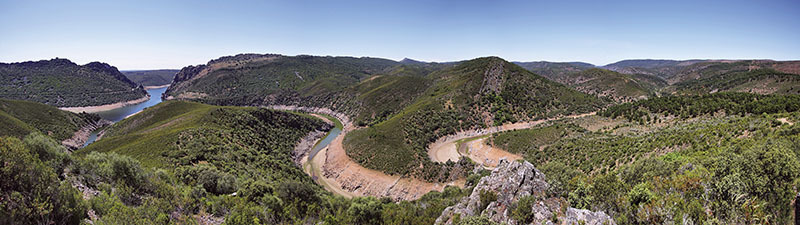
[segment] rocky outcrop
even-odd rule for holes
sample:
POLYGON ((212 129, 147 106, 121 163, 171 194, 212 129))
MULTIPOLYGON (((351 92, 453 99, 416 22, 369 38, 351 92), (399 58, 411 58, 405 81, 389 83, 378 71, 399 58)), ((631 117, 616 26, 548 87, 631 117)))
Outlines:
POLYGON ((524 224, 511 217, 514 207, 520 207, 516 204, 522 197, 533 196, 537 202, 531 205, 531 213, 533 217, 532 224, 615 224, 612 218, 603 212, 594 212, 587 210, 563 207, 567 202, 561 197, 548 197, 547 192, 549 185, 545 179, 545 175, 528 162, 510 162, 503 159, 491 175, 482 178, 478 184, 473 188, 473 192, 454 206, 446 208, 440 217, 436 219, 436 224, 453 224, 453 219, 475 216, 485 216, 496 222, 513 225, 524 224), (497 198, 481 199, 482 192, 484 196, 491 195, 497 198), (558 220, 553 221, 554 217, 558 220))
POLYGON ((298 142, 294 149, 292 153, 292 157, 294 162, 297 166, 302 168, 303 160, 311 152, 315 145, 318 141, 325 137, 326 131, 316 130, 311 132, 310 132, 298 142))
POLYGON ((483 77, 483 82, 480 91, 481 94, 490 93, 499 94, 502 90, 503 84, 505 81, 504 71, 504 67, 505 61, 498 59, 494 59, 491 63, 490 67, 485 71, 483 77))
POLYGON ((91 133, 95 130, 112 124, 112 122, 104 119, 99 120, 94 122, 91 122, 84 126, 74 133, 74 135, 70 138, 62 141, 62 144, 71 150, 75 150, 82 147, 88 140, 91 133))

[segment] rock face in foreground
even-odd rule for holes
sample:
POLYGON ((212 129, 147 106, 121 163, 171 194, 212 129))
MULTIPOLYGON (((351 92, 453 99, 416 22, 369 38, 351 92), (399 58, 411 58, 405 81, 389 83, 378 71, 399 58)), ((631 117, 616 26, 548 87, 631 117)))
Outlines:
POLYGON ((519 224, 526 224, 524 221, 517 221, 511 216, 515 207, 519 207, 517 203, 522 197, 531 196, 536 200, 531 206, 532 222, 527 224, 616 224, 612 218, 603 212, 597 212, 565 207, 568 203, 563 198, 555 197, 548 198, 546 193, 550 185, 545 180, 545 175, 528 162, 510 162, 503 159, 491 175, 482 178, 473 190, 470 196, 466 197, 454 206, 446 208, 440 217, 436 220, 436 224, 453 224, 455 219, 476 216, 484 216, 493 221, 512 225, 519 224), (482 203, 481 194, 484 198, 482 203))

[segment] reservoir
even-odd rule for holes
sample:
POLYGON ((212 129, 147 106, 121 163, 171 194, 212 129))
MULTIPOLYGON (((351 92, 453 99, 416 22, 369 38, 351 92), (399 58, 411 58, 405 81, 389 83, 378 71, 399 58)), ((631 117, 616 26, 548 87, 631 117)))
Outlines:
MULTIPOLYGON (((114 122, 118 122, 131 115, 141 111, 145 108, 156 105, 162 101, 161 97, 168 87, 159 88, 151 89, 146 90, 150 96, 150 100, 138 104, 130 105, 110 110, 97 112, 96 114, 102 118, 114 122)), ((97 139, 98 133, 103 129, 99 129, 92 132, 89 137, 87 142, 82 146, 84 147, 93 142, 97 139)))

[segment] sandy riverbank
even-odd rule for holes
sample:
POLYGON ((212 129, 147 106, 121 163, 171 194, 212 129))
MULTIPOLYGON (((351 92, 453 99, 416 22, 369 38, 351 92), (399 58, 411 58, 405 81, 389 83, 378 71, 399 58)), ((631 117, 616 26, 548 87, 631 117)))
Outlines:
POLYGON ((483 138, 478 138, 478 139, 466 142, 463 146, 466 148, 462 153, 467 155, 470 159, 477 163, 482 165, 487 168, 495 168, 499 164, 500 160, 504 158, 510 161, 515 161, 523 157, 506 151, 486 144, 487 137, 483 138))
POLYGON ((340 121, 344 126, 342 132, 326 147, 321 150, 312 160, 304 159, 303 169, 326 189, 332 192, 346 197, 359 196, 389 197, 396 200, 414 200, 431 191, 442 191, 448 185, 463 187, 466 181, 465 179, 444 183, 431 183, 419 179, 386 174, 380 171, 366 168, 353 161, 346 153, 343 146, 343 141, 347 133, 357 129, 346 115, 325 108, 274 105, 265 107, 272 109, 298 111, 330 115, 340 121))
POLYGON ((124 107, 125 106, 137 104, 148 101, 150 99, 150 95, 137 99, 129 101, 115 103, 103 105, 96 106, 74 107, 62 107, 58 109, 78 113, 82 112, 91 113, 112 110, 118 108, 124 107))
MULTIPOLYGON (((555 120, 567 118, 579 118, 594 115, 597 113, 596 112, 574 115, 563 117, 551 118, 533 121, 515 123, 475 130, 457 132, 456 134, 443 137, 439 139, 435 142, 429 145, 428 152, 429 158, 433 161, 437 162, 456 161, 460 158, 462 154, 458 152, 457 143, 460 140, 511 130, 526 129, 531 128, 542 123, 555 120)), ((486 162, 486 166, 491 167, 503 157, 513 157, 517 155, 495 148, 486 148, 479 146, 477 142, 472 142, 474 149, 483 149, 484 153, 478 153, 481 151, 476 151, 474 155, 470 154, 465 155, 477 163, 486 162)), ((484 140, 482 138, 478 140, 484 140)))
POLYGON ((165 88, 170 86, 170 84, 165 84, 167 85, 153 86, 144 86, 144 89, 147 90, 152 89, 165 88))

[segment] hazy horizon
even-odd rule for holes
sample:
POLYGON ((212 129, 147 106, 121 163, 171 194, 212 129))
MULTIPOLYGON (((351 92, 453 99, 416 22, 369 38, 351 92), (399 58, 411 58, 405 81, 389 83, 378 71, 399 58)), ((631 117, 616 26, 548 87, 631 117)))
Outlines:
POLYGON ((600 66, 626 59, 753 59, 800 60, 800 3, 793 1, 741 1, 671 2, 579 1, 554 3, 536 2, 498 1, 487 4, 475 1, 458 2, 442 1, 406 1, 378 3, 367 1, 326 2, 270 1, 241 1, 220 3, 211 1, 188 1, 166 2, 151 1, 117 2, 91 1, 65 2, 58 1, 20 2, 0 0, 0 19, 7 22, 0 25, 0 61, 5 63, 63 58, 82 64, 94 61, 106 62, 123 70, 178 69, 190 65, 202 64, 218 57, 243 53, 273 53, 285 55, 302 55, 373 57, 400 60, 407 58, 423 61, 443 62, 464 60, 486 56, 496 56, 512 61, 585 62, 600 66))

